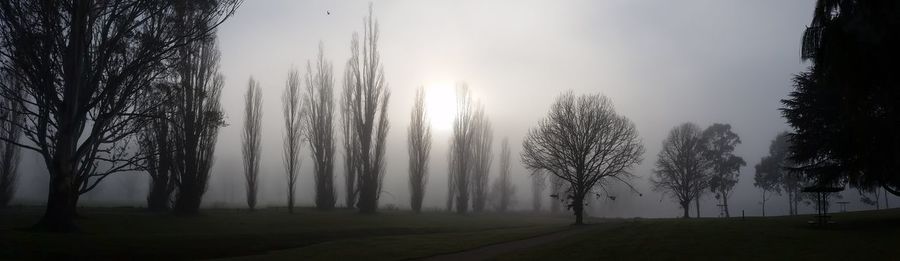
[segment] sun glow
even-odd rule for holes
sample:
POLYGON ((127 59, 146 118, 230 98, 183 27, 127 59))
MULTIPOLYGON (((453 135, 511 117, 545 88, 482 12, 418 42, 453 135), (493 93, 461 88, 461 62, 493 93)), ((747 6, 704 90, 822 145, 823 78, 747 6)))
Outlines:
POLYGON ((438 130, 450 130, 452 127, 456 112, 456 90, 453 85, 441 83, 442 84, 431 84, 426 87, 425 103, 427 114, 430 119, 432 127, 438 130))

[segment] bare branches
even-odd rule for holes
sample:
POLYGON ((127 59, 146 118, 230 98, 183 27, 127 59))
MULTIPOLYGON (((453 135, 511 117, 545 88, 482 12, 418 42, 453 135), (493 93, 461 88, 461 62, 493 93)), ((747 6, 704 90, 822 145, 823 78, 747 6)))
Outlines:
POLYGON ((178 69, 172 80, 178 88, 173 88, 173 110, 171 123, 173 154, 173 169, 177 177, 177 191, 174 210, 177 214, 188 215, 197 213, 210 176, 219 128, 225 125, 220 102, 221 91, 224 85, 223 76, 218 72, 220 54, 213 38, 193 45, 184 46, 180 53, 178 69))
POLYGON ((288 211, 293 214, 295 195, 296 181, 302 160, 298 157, 302 148, 303 108, 301 103, 300 84, 300 75, 296 68, 292 68, 289 72, 284 92, 282 97, 285 126, 283 156, 288 185, 288 211))
MULTIPOLYGON (((0 139, 0 174, 0 208, 6 207, 13 197, 17 185, 18 175, 18 167, 20 156, 20 147, 16 146, 14 142, 18 142, 22 134, 21 124, 24 119, 21 109, 17 108, 20 105, 13 100, 17 97, 12 95, 13 101, 5 96, 0 96, 0 139)), ((5 85, 12 85, 12 90, 21 90, 14 81, 13 77, 7 77, 0 72, 0 80, 5 85)))
POLYGON ((690 123, 684 123, 672 129, 664 141, 656 163, 655 178, 651 178, 654 190, 668 193, 676 199, 684 211, 684 218, 687 218, 690 201, 698 197, 706 187, 707 179, 707 164, 703 156, 704 145, 700 128, 696 124, 690 123))
POLYGON ((487 198, 489 175, 493 157, 492 151, 493 133, 491 123, 485 114, 483 104, 479 104, 476 109, 473 124, 473 145, 471 154, 474 160, 473 171, 471 175, 472 203, 474 212, 480 212, 484 210, 487 198))
POLYGON ((336 200, 336 196, 334 188, 333 160, 335 147, 334 143, 333 112, 334 108, 333 95, 334 82, 331 64, 325 60, 323 44, 320 43, 318 56, 314 72, 309 62, 307 67, 305 103, 306 107, 305 127, 315 168, 315 180, 316 188, 315 201, 318 209, 330 209, 334 207, 336 200))
POLYGON ((499 175, 491 189, 498 198, 497 199, 496 209, 501 212, 505 212, 510 207, 515 191, 515 186, 512 184, 510 175, 511 159, 511 153, 509 145, 508 138, 504 137, 501 144, 499 175))
POLYGON ((455 118, 453 124, 452 134, 450 142, 449 163, 448 165, 450 178, 448 197, 448 205, 455 203, 457 213, 466 213, 468 209, 472 173, 474 172, 474 159, 473 153, 475 132, 474 125, 475 114, 472 106, 472 102, 468 87, 465 83, 457 87, 457 109, 455 118))
POLYGON ((632 167, 641 162, 644 149, 638 137, 634 125, 626 118, 617 114, 608 98, 598 95, 585 95, 577 97, 570 92, 560 96, 552 106, 549 115, 539 123, 538 127, 530 130, 523 144, 522 158, 523 164, 532 169, 542 169, 568 183, 570 195, 566 196, 576 215, 576 224, 581 224, 584 201, 584 196, 590 194, 597 184, 608 178, 624 182, 634 176, 629 172, 632 167))
MULTIPOLYGON (((95 162, 99 158, 139 159, 141 150, 127 150, 127 145, 134 142, 142 120, 152 107, 140 98, 147 89, 166 72, 173 58, 179 55, 185 46, 211 39, 216 27, 240 5, 240 0, 196 1, 154 1, 150 0, 47 2, 40 4, 25 0, 0 1, 0 68, 22 84, 23 96, 15 99, 25 116, 24 136, 35 145, 30 147, 41 155, 50 174, 51 180, 47 210, 41 224, 53 230, 62 231, 74 229, 73 219, 78 195, 83 185, 98 181, 104 176, 97 173, 112 173, 135 168, 95 162)), ((142 162, 137 160, 122 160, 117 162, 128 164, 142 162)), ((10 91, 4 87, 0 94, 9 97, 10 91)))
POLYGON ((242 153, 244 165, 244 172, 246 183, 247 203, 251 211, 255 209, 258 186, 258 181, 260 154, 261 128, 262 112, 262 103, 261 90, 258 82, 251 77, 249 81, 247 91, 245 95, 245 101, 244 122, 242 136, 242 153))
POLYGON ((379 35, 378 24, 373 17, 373 8, 370 4, 369 15, 364 20, 362 51, 360 51, 357 34, 354 34, 351 44, 351 57, 348 62, 345 75, 345 91, 349 91, 347 102, 352 120, 350 125, 353 133, 350 137, 355 137, 359 145, 351 155, 358 156, 359 165, 357 175, 359 195, 357 206, 362 213, 373 213, 377 210, 384 173, 384 161, 385 141, 389 127, 386 111, 390 95, 390 91, 387 86, 377 44, 379 35))
POLYGON ((413 211, 420 213, 425 191, 425 186, 427 182, 428 166, 428 160, 431 148, 431 128, 427 113, 425 109, 425 95, 423 87, 419 87, 416 91, 415 102, 411 114, 411 120, 408 129, 409 176, 410 195, 411 195, 410 204, 413 211))

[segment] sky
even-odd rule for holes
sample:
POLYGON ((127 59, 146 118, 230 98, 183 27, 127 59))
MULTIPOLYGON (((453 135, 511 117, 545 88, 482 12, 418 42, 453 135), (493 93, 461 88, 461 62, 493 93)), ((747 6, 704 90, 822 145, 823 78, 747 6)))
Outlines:
MULTIPOLYGON (((501 139, 508 138, 512 148, 512 172, 517 190, 518 209, 531 207, 529 173, 521 166, 519 153, 524 135, 544 117, 556 97, 567 90, 579 94, 601 93, 611 99, 618 113, 634 121, 646 150, 643 162, 631 171, 638 177, 632 181, 639 193, 632 193, 618 185, 609 192, 618 199, 593 202, 592 215, 618 217, 679 217, 680 209, 673 199, 651 190, 649 181, 662 141, 670 129, 686 121, 705 127, 713 123, 729 123, 742 140, 735 153, 749 163, 741 169, 740 180, 730 201, 732 215, 760 215, 761 191, 753 186, 754 165, 767 154, 770 141, 779 133, 789 129, 777 108, 792 88, 792 76, 808 67, 799 57, 801 35, 811 19, 814 0, 717 1, 713 0, 657 1, 641 0, 576 1, 403 1, 375 1, 373 5, 381 36, 379 44, 386 79, 393 95, 387 109, 391 127, 388 137, 386 174, 381 204, 409 207, 406 135, 416 87, 424 86, 429 93, 429 102, 448 105, 448 88, 466 82, 483 105, 494 127, 494 163, 491 180, 497 175, 501 139)), ((204 202, 206 206, 245 206, 239 129, 243 121, 243 96, 250 76, 259 81, 263 91, 263 128, 260 199, 262 206, 283 206, 287 196, 282 158, 283 130, 281 96, 290 68, 306 71, 307 62, 314 59, 321 42, 337 77, 343 75, 353 32, 361 32, 369 1, 330 1, 248 0, 218 30, 222 74, 225 78, 222 102, 229 125, 220 131, 212 180, 204 202)), ((424 206, 428 208, 443 208, 447 192, 447 146, 450 136, 444 119, 433 119, 435 130, 424 206)), ((141 173, 125 173, 105 181, 101 188, 82 197, 89 203, 115 199, 143 205, 147 177, 141 173)), ((37 158, 25 156, 23 169, 36 174, 23 177, 18 202, 39 202, 46 197, 46 174, 37 158)), ((298 205, 313 205, 312 161, 306 144, 298 187, 298 205)), ((338 148, 335 175, 339 206, 344 201, 342 153, 338 148)), ((786 214, 787 198, 774 196, 767 205, 768 214, 786 214)), ((720 213, 711 193, 700 201, 703 216, 716 216, 720 213)), ((859 203, 855 189, 844 192, 849 210, 872 208, 859 203)), ((335 77, 336 97, 343 82, 335 77)), ((432 105, 434 111, 447 110, 446 106, 432 105)), ((801 205, 801 212, 811 212, 813 208, 801 205)))

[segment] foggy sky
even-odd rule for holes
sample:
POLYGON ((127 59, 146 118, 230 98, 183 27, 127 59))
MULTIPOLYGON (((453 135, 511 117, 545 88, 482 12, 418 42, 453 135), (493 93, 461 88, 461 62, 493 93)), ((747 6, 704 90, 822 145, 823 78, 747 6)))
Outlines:
MULTIPOLYGON (((512 148, 513 176, 517 188, 518 208, 530 208, 530 184, 527 172, 518 161, 523 136, 545 115, 557 95, 570 89, 577 94, 600 93, 611 98, 618 112, 635 122, 646 149, 643 163, 634 169, 634 183, 643 197, 619 187, 611 192, 618 200, 594 202, 594 215, 608 216, 677 217, 681 211, 673 200, 652 191, 648 183, 663 138, 673 126, 689 121, 704 127, 716 122, 729 123, 744 142, 734 151, 747 162, 730 202, 732 215, 760 215, 760 190, 753 186, 754 165, 768 153, 768 146, 776 134, 789 129, 777 108, 791 89, 791 76, 809 66, 799 60, 800 37, 812 17, 813 0, 717 1, 377 1, 373 4, 382 35, 379 43, 386 79, 393 94, 388 109, 391 128, 388 137, 385 183, 381 203, 409 208, 406 135, 415 87, 466 82, 483 103, 494 128, 494 165, 491 170, 491 182, 496 177, 501 139, 508 136, 512 148)), ((324 42, 326 58, 333 63, 337 98, 353 32, 362 30, 362 20, 368 9, 368 1, 247 1, 218 31, 221 53, 221 70, 226 80, 222 101, 229 125, 220 131, 213 176, 203 205, 245 207, 239 129, 243 121, 243 95, 251 75, 260 82, 263 92, 263 130, 259 206, 284 206, 286 191, 282 154, 283 123, 281 109, 281 96, 291 65, 305 72, 307 61, 315 58, 319 42, 324 42)), ((444 208, 446 194, 448 130, 435 129, 424 208, 444 208)), ((106 180, 99 191, 90 193, 83 200, 126 199, 137 205, 144 204, 146 174, 126 173, 106 180), (136 193, 123 192, 132 186, 136 193)), ((46 196, 47 176, 41 162, 24 150, 21 185, 14 201, 40 203, 46 196)), ((298 205, 313 205, 312 161, 305 143, 298 186, 298 205)), ((342 152, 338 146, 335 172, 339 206, 344 202, 342 152)), ((766 214, 782 215, 788 211, 785 197, 772 197, 766 214)), ((719 215, 711 192, 701 202, 703 216, 719 215)), ((843 193, 850 209, 872 208, 859 203, 857 191, 850 189, 843 193)), ((800 213, 809 213, 812 208, 801 204, 800 213)), ((900 204, 899 198, 891 197, 893 204, 900 204)))

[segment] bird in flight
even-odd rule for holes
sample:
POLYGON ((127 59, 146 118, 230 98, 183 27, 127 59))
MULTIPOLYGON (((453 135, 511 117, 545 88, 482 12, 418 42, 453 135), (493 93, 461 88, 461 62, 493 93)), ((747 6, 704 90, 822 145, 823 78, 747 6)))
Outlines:
POLYGON ((330 15, 330 10, 327 10, 326 13, 328 15, 330 15))

